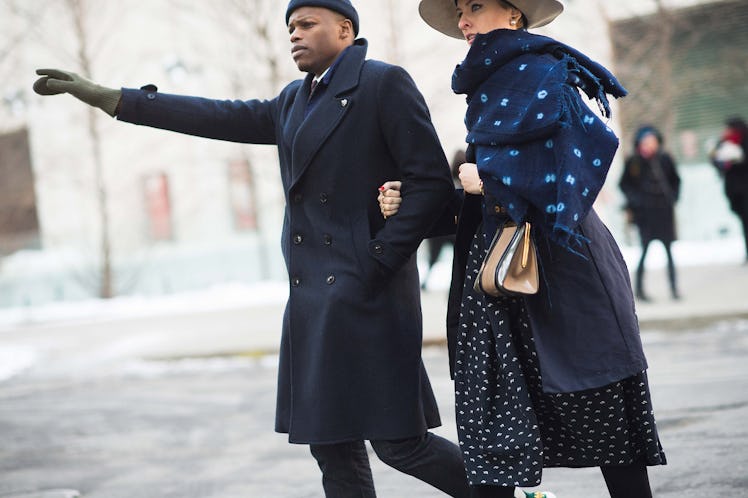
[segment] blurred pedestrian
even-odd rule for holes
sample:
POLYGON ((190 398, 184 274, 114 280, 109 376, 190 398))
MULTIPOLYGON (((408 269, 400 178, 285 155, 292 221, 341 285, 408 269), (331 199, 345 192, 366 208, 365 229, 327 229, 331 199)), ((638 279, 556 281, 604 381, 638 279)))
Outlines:
MULTIPOLYGON (((426 238, 426 242, 428 251, 428 267, 426 273, 422 279, 422 289, 426 289, 431 272, 445 247, 454 246, 455 238, 454 234, 426 238)), ((464 149, 459 149, 454 153, 450 167, 454 183, 456 188, 460 188, 459 177, 459 166, 466 162, 465 153, 464 149)))
POLYGON ((137 89, 106 89, 65 70, 39 70, 34 89, 44 95, 67 92, 123 121, 221 140, 277 145, 286 206, 281 244, 290 280, 281 340, 275 431, 288 434, 290 443, 308 444, 321 469, 326 497, 375 497, 375 490, 364 440, 369 440, 380 460, 455 497, 468 497, 469 489, 458 445, 427 431, 441 424, 438 409, 421 357, 422 323, 416 249, 454 189, 447 164, 423 98, 404 69, 366 58, 368 42, 358 36, 360 18, 349 0, 290 0, 286 14, 293 60, 306 77, 290 83, 272 100, 224 101, 159 93, 153 84, 137 89), (385 221, 378 208, 375 191, 386 178, 402 178, 405 216, 385 221))
POLYGON ((639 128, 635 134, 633 154, 626 159, 624 170, 618 185, 626 197, 626 208, 629 212, 633 223, 637 226, 642 250, 636 272, 635 285, 636 298, 643 301, 649 301, 650 297, 644 291, 645 262, 650 243, 655 240, 661 241, 665 248, 669 281, 672 298, 677 299, 681 298, 677 287, 676 271, 671 249, 672 243, 676 238, 675 204, 678 200, 681 182, 673 159, 663 148, 663 139, 659 130, 652 126, 647 125, 639 128))
MULTIPOLYGON (((544 467, 600 467, 612 498, 651 498, 647 466, 666 463, 657 435, 632 290, 627 269, 613 237, 592 208, 619 143, 615 135, 586 105, 579 92, 598 102, 606 117, 611 116, 607 96, 623 97, 626 92, 609 71, 572 47, 525 30, 550 23, 564 8, 558 0, 420 0, 420 14, 428 24, 444 34, 466 40, 471 48, 452 76, 453 91, 467 95, 468 161, 459 170, 465 196, 459 216, 447 321, 450 356, 454 358, 456 415, 459 438, 474 497, 511 498, 516 485, 538 485, 544 467), (499 226, 530 221, 542 274, 537 295, 495 297, 475 290, 474 283, 482 261, 499 226)), ((440 222, 454 226, 454 213, 447 211, 440 222)), ((397 198, 397 184, 388 184, 388 197, 397 198)), ((385 211, 391 213, 387 206, 406 206, 379 199, 385 211)))
POLYGON ((724 179, 724 190, 732 211, 738 216, 742 225, 746 254, 746 264, 748 264, 748 125, 741 117, 732 117, 727 120, 725 129, 719 142, 710 155, 712 162, 724 179))

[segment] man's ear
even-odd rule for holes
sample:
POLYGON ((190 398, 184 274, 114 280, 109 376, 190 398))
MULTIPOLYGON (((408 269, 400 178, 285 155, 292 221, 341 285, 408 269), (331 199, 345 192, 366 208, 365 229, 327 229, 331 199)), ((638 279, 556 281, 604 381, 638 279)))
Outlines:
POLYGON ((352 21, 346 18, 340 21, 339 25, 340 29, 340 39, 354 38, 352 21))

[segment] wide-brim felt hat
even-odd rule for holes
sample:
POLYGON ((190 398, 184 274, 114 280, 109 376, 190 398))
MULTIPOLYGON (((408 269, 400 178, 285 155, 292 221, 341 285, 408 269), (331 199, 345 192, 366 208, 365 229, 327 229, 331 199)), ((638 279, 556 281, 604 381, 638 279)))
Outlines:
MULTIPOLYGON (((455 0, 421 0, 419 6, 419 14, 428 25, 442 33, 463 40, 464 36, 458 26, 458 19, 456 11, 455 0)), ((555 19, 564 10, 564 4, 559 0, 513 0, 509 2, 522 12, 527 20, 527 28, 534 28, 546 25, 555 19)))

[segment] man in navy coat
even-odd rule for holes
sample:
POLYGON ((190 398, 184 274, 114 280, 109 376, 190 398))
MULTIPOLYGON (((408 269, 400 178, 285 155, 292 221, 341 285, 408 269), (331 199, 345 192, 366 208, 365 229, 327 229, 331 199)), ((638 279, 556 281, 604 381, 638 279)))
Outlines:
POLYGON ((223 101, 159 93, 154 85, 122 90, 100 87, 74 74, 57 70, 39 70, 35 90, 44 95, 67 92, 123 121, 214 139, 248 143, 277 145, 286 204, 281 244, 290 284, 281 341, 276 419, 276 431, 289 434, 289 442, 308 444, 322 471, 326 497, 376 496, 364 442, 369 439, 374 450, 385 463, 426 482, 453 496, 469 496, 461 455, 456 445, 427 431, 440 424, 437 406, 421 357, 422 322, 415 250, 454 191, 449 169, 423 99, 409 75, 402 68, 366 58, 367 40, 358 38, 358 13, 348 0, 290 0, 286 15, 293 59, 307 77, 290 83, 271 100, 223 101), (377 189, 386 179, 401 179, 404 202, 397 218, 383 219, 376 200, 377 189))

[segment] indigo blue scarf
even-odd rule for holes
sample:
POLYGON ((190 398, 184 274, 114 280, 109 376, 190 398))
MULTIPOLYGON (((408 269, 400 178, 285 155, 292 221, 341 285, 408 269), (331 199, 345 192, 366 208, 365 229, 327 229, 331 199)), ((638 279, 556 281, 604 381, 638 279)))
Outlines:
POLYGON ((616 134, 582 101, 578 88, 597 101, 604 118, 611 117, 607 94, 622 98, 627 92, 609 71, 580 52, 551 38, 520 31, 501 29, 476 37, 465 59, 454 71, 452 85, 454 92, 467 95, 468 107, 465 120, 468 131, 467 142, 475 146, 476 160, 485 190, 507 208, 509 216, 516 222, 529 220, 553 241, 572 251, 585 239, 576 229, 589 212, 604 182, 618 144, 616 134))

